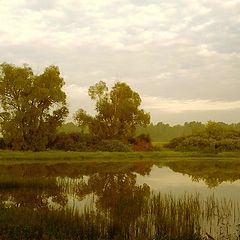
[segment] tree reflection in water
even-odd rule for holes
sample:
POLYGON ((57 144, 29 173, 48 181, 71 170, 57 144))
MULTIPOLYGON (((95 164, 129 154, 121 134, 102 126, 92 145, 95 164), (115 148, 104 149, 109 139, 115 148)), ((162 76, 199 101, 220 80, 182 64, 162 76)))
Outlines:
POLYGON ((97 211, 104 214, 110 221, 109 231, 110 236, 116 236, 119 234, 129 237, 134 230, 134 224, 138 217, 141 216, 147 201, 150 195, 150 187, 145 184, 141 186, 136 186, 136 174, 128 172, 130 173, 98 173, 91 176, 84 187, 76 190, 78 196, 82 197, 83 194, 87 194, 93 192, 97 197, 96 201, 96 205, 97 211))
POLYGON ((191 161, 187 160, 189 161, 180 161, 182 162, 176 161, 167 162, 159 165, 161 166, 163 165, 168 167, 174 171, 175 172, 177 172, 191 176, 192 180, 197 182, 201 180, 202 180, 206 183, 209 188, 214 188, 225 181, 232 182, 236 181, 240 179, 240 161, 236 161, 212 160, 206 161, 198 160, 200 161, 195 160, 191 161))

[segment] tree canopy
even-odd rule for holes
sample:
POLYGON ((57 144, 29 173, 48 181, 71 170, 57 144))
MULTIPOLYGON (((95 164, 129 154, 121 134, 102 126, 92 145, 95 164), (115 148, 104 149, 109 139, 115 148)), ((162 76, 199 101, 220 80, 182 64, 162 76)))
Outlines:
POLYGON ((50 66, 46 68, 43 73, 39 75, 35 75, 30 67, 27 65, 20 67, 10 64, 5 63, 0 65, 0 96, 1 110, 0 117, 1 119, 0 124, 4 140, 14 149, 21 150, 44 150, 48 144, 55 135, 57 127, 61 125, 68 112, 66 105, 66 96, 62 89, 64 81, 60 74, 59 70, 57 66, 50 66))
POLYGON ((147 126, 150 122, 150 115, 140 108, 141 103, 141 99, 138 93, 132 90, 126 83, 122 82, 118 82, 109 90, 105 82, 101 81, 90 87, 88 92, 91 99, 95 101, 95 108, 97 112, 95 116, 91 116, 87 114, 85 110, 81 109, 78 110, 75 115, 75 120, 79 126, 83 127, 83 126, 87 127, 90 133, 102 139, 113 139, 126 140, 134 136, 137 126, 147 126))

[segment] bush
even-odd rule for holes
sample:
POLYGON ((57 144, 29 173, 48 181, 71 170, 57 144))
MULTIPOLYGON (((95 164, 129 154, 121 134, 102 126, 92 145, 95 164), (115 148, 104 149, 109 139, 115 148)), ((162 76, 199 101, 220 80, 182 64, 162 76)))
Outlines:
POLYGON ((149 136, 144 134, 140 135, 135 138, 129 140, 128 144, 123 142, 119 140, 100 140, 95 138, 88 134, 78 133, 59 133, 53 143, 48 147, 52 149, 71 151, 99 151, 116 152, 120 152, 141 151, 150 151, 154 149, 152 145, 151 140, 149 136))
POLYGON ((176 138, 172 138, 174 139, 170 140, 171 141, 163 146, 166 148, 174 149, 178 149, 178 147, 179 147, 181 143, 186 137, 178 137, 176 138))
POLYGON ((181 151, 198 151, 211 152, 232 151, 240 151, 240 137, 237 132, 232 132, 220 137, 220 135, 217 139, 205 134, 196 135, 192 135, 184 137, 180 137, 172 139, 169 143, 165 145, 165 147, 176 150, 181 151), (227 135, 230 138, 226 138, 227 135))
POLYGON ((224 139, 222 140, 217 142, 216 144, 216 148, 220 151, 240 151, 240 139, 224 139))
POLYGON ((122 142, 118 140, 104 140, 100 142, 97 146, 97 150, 99 151, 116 152, 129 152, 133 150, 126 144, 125 144, 122 142))
POLYGON ((147 134, 142 134, 140 135, 135 138, 130 139, 129 142, 131 144, 134 151, 152 151, 153 149, 153 148, 150 136, 147 134))
POLYGON ((50 146, 50 148, 61 150, 70 151, 92 151, 96 150, 96 146, 99 140, 95 139, 89 135, 80 133, 59 133, 53 143, 50 146))
POLYGON ((87 134, 77 133, 62 133, 58 134, 55 140, 51 145, 50 148, 61 150, 70 151, 99 151, 118 152, 127 152, 132 151, 130 147, 122 142, 118 140, 100 140, 91 136, 87 134))
POLYGON ((201 137, 202 136, 189 136, 191 137, 187 137, 184 139, 183 140, 178 148, 188 150, 194 151, 196 150, 209 148, 210 144, 209 140, 201 137))

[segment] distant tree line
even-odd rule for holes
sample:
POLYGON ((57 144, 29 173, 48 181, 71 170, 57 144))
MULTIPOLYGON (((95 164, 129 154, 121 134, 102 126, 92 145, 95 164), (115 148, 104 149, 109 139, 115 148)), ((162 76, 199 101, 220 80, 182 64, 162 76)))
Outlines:
MULTIPOLYGON (((190 122, 186 122, 182 125, 177 125, 171 126, 167 124, 160 122, 156 124, 151 123, 146 127, 137 126, 137 134, 146 134, 150 136, 153 141, 156 141, 167 142, 173 139, 174 138, 192 135, 196 135, 205 131, 209 126, 210 125, 206 124, 199 122, 194 121, 190 122)), ((224 129, 224 131, 240 131, 240 123, 234 124, 228 124, 221 122, 217 122, 216 125, 220 127, 218 128, 224 129)))

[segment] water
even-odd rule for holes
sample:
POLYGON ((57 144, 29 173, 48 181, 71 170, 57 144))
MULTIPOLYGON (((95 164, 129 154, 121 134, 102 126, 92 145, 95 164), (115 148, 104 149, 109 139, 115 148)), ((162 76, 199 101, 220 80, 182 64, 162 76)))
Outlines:
POLYGON ((163 162, 155 164, 149 162, 119 163, 100 163, 60 164, 50 165, 38 164, 4 165, 0 166, 0 239, 135 239, 206 239, 210 238, 219 239, 240 239, 240 163, 228 161, 193 161, 163 162))
POLYGON ((167 193, 171 192, 176 196, 180 196, 186 193, 190 194, 199 193, 202 198, 205 198, 213 195, 218 198, 222 198, 236 200, 240 200, 240 180, 232 181, 234 182, 228 180, 215 184, 216 179, 210 179, 215 183, 213 184, 208 182, 208 179, 200 178, 195 180, 191 175, 185 174, 178 172, 174 172, 171 168, 167 167, 160 167, 153 165, 150 175, 144 176, 137 174, 137 184, 147 184, 155 192, 167 193))

